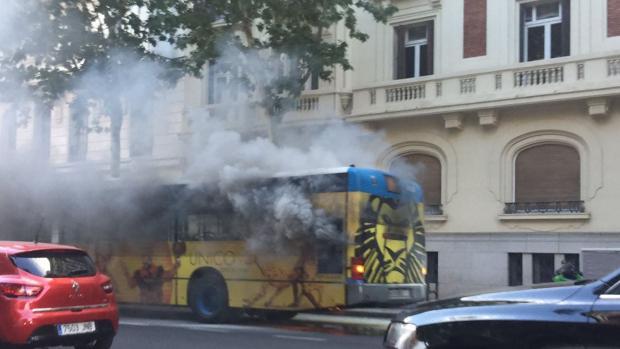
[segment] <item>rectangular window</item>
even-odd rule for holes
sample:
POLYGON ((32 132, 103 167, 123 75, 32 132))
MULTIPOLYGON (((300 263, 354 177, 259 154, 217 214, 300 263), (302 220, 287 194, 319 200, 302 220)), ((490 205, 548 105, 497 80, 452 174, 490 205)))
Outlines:
POLYGON ((209 63, 209 68, 207 74, 207 100, 208 104, 230 103, 237 100, 239 91, 237 78, 239 75, 229 70, 225 70, 216 64, 214 60, 209 63))
MULTIPOLYGON (((229 211, 211 210, 203 211, 201 207, 188 207, 191 212, 180 211, 176 218, 176 222, 173 224, 176 231, 174 235, 182 241, 233 241, 240 240, 248 234, 249 228, 247 220, 240 214, 229 211)), ((200 195, 190 199, 192 200, 204 200, 200 195)), ((194 203, 189 202, 189 206, 193 206, 194 203)), ((203 202, 198 205, 208 204, 203 202)))
MULTIPOLYGON (((324 240, 322 239, 317 242, 316 250, 317 260, 317 273, 322 274, 341 274, 344 270, 344 244, 338 240, 324 240)), ((334 219, 333 222, 335 228, 340 234, 344 234, 344 219, 334 219)))
POLYGON ((139 157, 152 155, 153 147, 153 130, 152 119, 148 112, 133 109, 130 115, 130 157, 139 157))
POLYGON ((35 112, 33 124, 34 132, 34 143, 37 154, 43 159, 49 159, 51 146, 51 110, 48 106, 38 105, 35 108, 35 112))
MULTIPOLYGON (((311 73, 311 74, 309 78, 305 83, 303 86, 303 90, 306 91, 318 90, 320 86, 319 87, 320 81, 320 77, 318 73, 311 73)), ((282 93, 284 89, 280 89, 279 92, 282 93)))
POLYGON ((412 25, 402 26, 395 28, 396 34, 396 79, 412 78, 417 77, 431 75, 433 74, 433 67, 434 21, 423 22, 412 25))
POLYGON ((310 83, 310 90, 318 90, 319 88, 319 81, 320 81, 318 73, 313 73, 311 74, 310 83))
POLYGON ((88 128, 84 121, 85 116, 82 114, 72 113, 69 119, 69 139, 68 160, 72 162, 85 160, 87 155, 88 133, 88 128))
POLYGON ((573 265, 574 266, 576 271, 580 271, 580 255, 578 254, 564 254, 564 261, 573 265))
POLYGON ((225 240, 225 232, 223 232, 223 227, 219 216, 214 213, 203 213, 199 214, 192 214, 187 216, 187 234, 186 239, 191 241, 225 240))
POLYGON ((437 284, 438 282, 438 252, 427 252, 427 269, 426 282, 429 284, 437 284))
POLYGON ((570 0, 558 0, 556 1, 550 1, 529 3, 521 5, 521 61, 531 61, 566 56, 570 55, 570 0))
POLYGON ((523 285, 523 253, 508 253, 508 282, 509 286, 518 286, 523 285))
POLYGON ((532 255, 533 281, 534 284, 541 283, 545 283, 552 282, 553 280, 555 270, 554 265, 554 254, 550 253, 536 253, 532 255))

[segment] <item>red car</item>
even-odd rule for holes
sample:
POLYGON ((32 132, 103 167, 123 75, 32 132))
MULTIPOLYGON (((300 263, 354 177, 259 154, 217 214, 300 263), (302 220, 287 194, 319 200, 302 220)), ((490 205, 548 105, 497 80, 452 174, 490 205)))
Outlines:
POLYGON ((68 246, 38 243, 14 242, 0 242, 0 348, 30 347, 63 345, 78 348, 106 349, 111 347, 119 322, 118 311, 110 278, 98 272, 93 262, 86 252, 77 248, 68 246))

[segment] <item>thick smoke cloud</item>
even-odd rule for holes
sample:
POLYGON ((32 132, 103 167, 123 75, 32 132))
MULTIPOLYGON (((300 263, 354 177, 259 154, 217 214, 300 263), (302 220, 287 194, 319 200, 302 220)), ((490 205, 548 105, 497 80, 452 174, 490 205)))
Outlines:
MULTIPOLYGON (((375 166, 380 153, 387 147, 381 134, 356 125, 347 124, 327 113, 325 126, 283 128, 277 144, 266 137, 246 138, 243 134, 231 128, 225 120, 204 110, 191 112, 191 140, 182 155, 187 161, 185 173, 177 182, 189 184, 190 188, 206 188, 225 206, 229 206, 247 222, 248 230, 244 235, 253 251, 265 249, 284 251, 291 248, 297 249, 317 240, 336 240, 343 239, 334 220, 325 211, 316 208, 306 187, 282 179, 265 186, 264 181, 283 174, 346 166, 375 166)), ((170 238, 165 221, 171 214, 164 200, 157 197, 162 181, 154 168, 142 168, 113 181, 99 170, 98 164, 86 162, 76 167, 68 174, 32 161, 28 156, 18 153, 0 164, 0 239, 12 238, 29 240, 42 224, 47 234, 44 239, 51 239, 49 231, 62 230, 67 242, 77 239, 103 239, 121 237, 122 231, 131 231, 141 237, 170 238)), ((92 69, 76 85, 75 92, 66 97, 69 104, 79 96, 84 96, 92 107, 80 109, 91 132, 107 132, 106 127, 94 127, 107 124, 106 110, 98 107, 96 97, 124 100, 124 113, 150 119, 141 125, 166 123, 171 116, 163 114, 167 91, 157 78, 165 69, 155 63, 138 59, 130 53, 120 51, 115 54, 119 63, 110 69, 92 69)), ((280 65, 280 60, 265 64, 265 58, 256 53, 244 56, 242 67, 256 77, 250 89, 241 83, 237 84, 234 100, 232 94, 225 96, 223 102, 253 105, 261 90, 261 84, 275 79, 272 68, 280 65)), ((0 38, 11 35, 15 30, 9 10, 0 15, 0 38)), ((227 49, 217 62, 223 67, 231 67, 240 61, 238 52, 227 49)), ((256 124, 256 110, 249 107, 237 117, 245 124, 256 124)), ((144 128, 144 137, 149 138, 152 131, 144 128)))

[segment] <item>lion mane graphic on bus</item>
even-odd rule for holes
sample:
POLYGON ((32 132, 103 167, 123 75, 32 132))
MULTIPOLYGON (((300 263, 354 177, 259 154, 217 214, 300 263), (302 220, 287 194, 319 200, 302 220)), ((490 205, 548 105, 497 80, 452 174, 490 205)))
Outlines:
POLYGON ((365 278, 368 283, 418 283, 424 281, 425 252, 424 230, 420 213, 422 206, 414 203, 402 204, 399 200, 371 195, 360 215, 360 226, 356 234, 356 246, 355 256, 364 258, 365 278))

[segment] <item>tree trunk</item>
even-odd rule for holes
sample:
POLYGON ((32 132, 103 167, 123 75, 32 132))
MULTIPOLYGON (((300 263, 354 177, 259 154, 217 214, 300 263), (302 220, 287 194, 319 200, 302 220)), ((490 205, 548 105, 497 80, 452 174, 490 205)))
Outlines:
POLYGON ((38 162, 45 163, 49 162, 50 152, 51 126, 51 106, 44 103, 37 103, 34 108, 33 135, 33 152, 35 157, 38 162))
POLYGON ((123 120, 123 114, 121 105, 121 101, 114 101, 110 107, 109 111, 110 115, 111 154, 110 171, 110 175, 113 177, 120 177, 121 143, 120 139, 123 120))
POLYGON ((269 114, 271 115, 268 115, 269 132, 268 137, 269 135, 269 139, 273 144, 278 145, 278 127, 280 123, 276 120, 276 116, 269 114))

